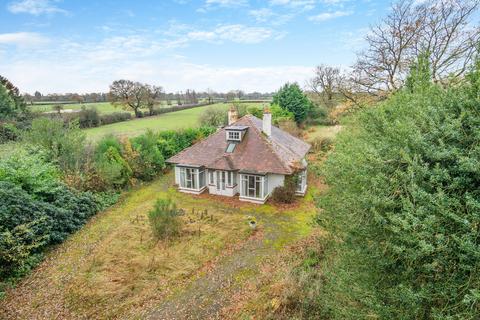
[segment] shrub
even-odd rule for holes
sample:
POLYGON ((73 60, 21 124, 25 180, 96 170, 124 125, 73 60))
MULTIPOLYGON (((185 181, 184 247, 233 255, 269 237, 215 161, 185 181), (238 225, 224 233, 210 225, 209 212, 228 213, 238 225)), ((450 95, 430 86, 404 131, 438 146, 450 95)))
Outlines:
POLYGON ((272 104, 269 108, 272 115, 272 118, 273 124, 277 125, 282 122, 285 121, 289 121, 294 120, 294 114, 286 109, 282 109, 279 105, 275 104, 272 104))
POLYGON ((326 152, 331 149, 332 145, 333 145, 333 141, 331 138, 325 137, 315 137, 311 143, 313 153, 314 152, 326 152))
MULTIPOLYGON (((15 169, 6 171, 2 170, 2 175, 0 183, 0 277, 4 279, 17 276, 22 274, 31 267, 33 262, 38 261, 34 256, 40 253, 48 245, 62 242, 68 235, 77 230, 94 214, 98 211, 100 207, 93 195, 88 192, 76 192, 59 182, 51 170, 50 165, 40 161, 35 164, 31 161, 26 161, 15 169), (18 169, 23 165, 25 166, 25 172, 18 169), (29 169, 27 164, 32 164, 33 168, 29 169), (36 171, 40 171, 39 175, 36 171)), ((7 166, 1 165, 2 169, 7 166)))
POLYGON ((78 121, 69 122, 65 127, 63 120, 59 119, 38 118, 33 120, 31 128, 25 135, 25 140, 29 143, 42 147, 48 152, 50 159, 57 163, 63 171, 75 171, 80 167, 83 162, 83 158, 85 150, 86 136, 84 132, 79 128, 78 121))
MULTIPOLYGON (((475 319, 480 313, 480 264, 478 228, 480 224, 480 130, 478 90, 471 78, 466 84, 446 89, 425 83, 418 83, 398 93, 376 108, 362 111, 348 129, 336 139, 335 151, 328 159, 323 170, 330 187, 325 195, 319 198, 318 204, 323 210, 317 221, 335 238, 331 237, 327 255, 335 258, 329 263, 321 266, 324 274, 322 297, 318 307, 322 312, 322 318, 352 319, 365 318, 396 319, 475 319)), ((480 75, 472 73, 471 77, 478 80, 480 75)))
POLYGON ((169 199, 158 199, 153 209, 149 212, 148 216, 154 236, 158 239, 167 239, 176 236, 180 233, 181 227, 181 222, 178 210, 175 203, 169 199))
POLYGON ((307 116, 306 123, 309 125, 330 125, 335 124, 333 120, 329 118, 329 112, 327 108, 323 106, 313 106, 309 111, 307 116))
POLYGON ((45 152, 37 151, 18 150, 14 152, 7 157, 0 160, 0 181, 9 182, 32 194, 36 194, 40 195, 55 187, 60 176, 60 172, 56 166, 49 162, 45 152))
POLYGON ((164 169, 165 165, 164 158, 158 147, 157 142, 157 138, 151 130, 148 130, 146 133, 137 137, 132 139, 132 144, 135 150, 139 155, 136 159, 136 177, 147 181, 151 180, 156 176, 164 169))
POLYGON ((128 163, 124 160, 118 150, 113 146, 109 146, 105 152, 101 154, 98 154, 95 163, 95 167, 97 171, 101 177, 106 183, 110 188, 120 188, 124 187, 128 185, 133 174, 132 170, 128 163))
POLYGON ((96 127, 100 125, 101 123, 101 118, 99 113, 96 108, 85 108, 85 106, 83 106, 81 110, 78 114, 80 128, 87 128, 96 127))
POLYGON ((100 121, 101 125, 113 124, 114 123, 130 120, 132 117, 131 113, 127 112, 112 112, 114 113, 104 114, 100 115, 100 121))
MULTIPOLYGON (((34 264, 35 260, 31 258, 39 248, 44 246, 48 237, 36 235, 32 230, 33 227, 38 228, 38 224, 40 224, 42 220, 34 220, 32 222, 18 225, 10 230, 0 230, 0 276, 4 279, 11 277, 19 277, 26 273, 34 264)), ((0 293, 2 290, 1 285, 0 287, 0 293)))
POLYGON ((5 143, 9 141, 13 141, 17 140, 20 136, 21 134, 20 129, 18 129, 15 123, 1 123, 0 121, 0 144, 5 143))
POLYGON ((252 106, 247 108, 247 113, 248 113, 260 119, 262 119, 263 115, 263 109, 255 106, 252 106))
POLYGON ((297 186, 297 180, 296 176, 292 175, 288 176, 286 176, 284 182, 284 186, 280 186, 275 188, 272 193, 272 198, 274 202, 279 203, 293 203, 295 200, 295 194, 297 186))
POLYGON ((123 148, 122 144, 118 138, 112 134, 110 134, 101 138, 100 140, 97 144, 95 148, 94 155, 94 157, 96 161, 100 159, 107 151, 110 147, 116 149, 119 154, 123 152, 123 148))

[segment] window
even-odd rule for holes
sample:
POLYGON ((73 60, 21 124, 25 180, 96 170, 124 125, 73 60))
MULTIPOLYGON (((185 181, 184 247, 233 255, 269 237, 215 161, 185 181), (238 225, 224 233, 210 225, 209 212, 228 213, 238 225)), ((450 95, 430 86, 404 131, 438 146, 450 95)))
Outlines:
POLYGON ((267 182, 265 176, 249 175, 241 175, 241 196, 245 197, 262 199, 266 197, 267 193, 267 182))
POLYGON ((234 151, 236 144, 234 143, 229 143, 226 150, 227 153, 232 153, 234 151))
POLYGON ((180 186, 181 188, 198 190, 204 187, 205 185, 205 173, 203 169, 183 167, 180 167, 180 186))
POLYGON ((303 192, 305 191, 306 183, 306 170, 302 170, 297 176, 297 187, 296 191, 299 192, 303 192))
POLYGON ((234 140, 239 141, 241 140, 240 137, 241 139, 240 132, 238 131, 227 131, 227 140, 234 140))
POLYGON ((214 182, 214 170, 209 170, 209 184, 212 184, 213 186, 214 182))

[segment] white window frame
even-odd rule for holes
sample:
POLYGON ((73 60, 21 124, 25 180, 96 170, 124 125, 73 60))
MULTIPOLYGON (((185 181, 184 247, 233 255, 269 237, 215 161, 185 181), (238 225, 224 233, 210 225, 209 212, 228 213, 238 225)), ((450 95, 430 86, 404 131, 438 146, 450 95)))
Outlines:
POLYGON ((215 183, 215 170, 208 170, 209 172, 209 183, 210 185, 214 185, 215 183))
POLYGON ((246 174, 240 174, 240 197, 242 198, 258 200, 265 200, 268 195, 268 191, 267 176, 262 175, 246 174), (253 187, 250 186, 250 179, 253 179, 253 187), (255 190, 253 192, 253 197, 250 192, 251 190, 255 190), (260 189, 257 194, 257 185, 260 189), (244 191, 246 186, 247 192, 244 191), (258 194, 260 195, 259 197, 255 196, 258 194))
POLYGON ((179 180, 180 178, 179 184, 181 189, 191 190, 195 190, 197 191, 203 189, 205 186, 205 171, 203 168, 199 168, 185 167, 181 166, 183 167, 179 167, 179 180))
POLYGON ((304 193, 306 188, 307 173, 306 169, 304 170, 303 170, 297 174, 297 180, 298 178, 296 192, 299 193, 304 193))
POLYGON ((227 140, 240 141, 241 141, 241 133, 240 131, 228 130, 226 132, 227 136, 227 140))

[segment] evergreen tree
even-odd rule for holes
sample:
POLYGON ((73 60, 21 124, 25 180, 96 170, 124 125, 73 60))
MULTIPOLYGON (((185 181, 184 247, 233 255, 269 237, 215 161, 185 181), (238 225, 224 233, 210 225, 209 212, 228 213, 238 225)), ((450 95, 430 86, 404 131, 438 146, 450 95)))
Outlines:
POLYGON ((297 83, 286 83, 273 97, 273 104, 278 104, 281 108, 291 112, 294 114, 295 121, 299 124, 305 121, 308 113, 312 107, 311 103, 307 96, 302 91, 297 83))

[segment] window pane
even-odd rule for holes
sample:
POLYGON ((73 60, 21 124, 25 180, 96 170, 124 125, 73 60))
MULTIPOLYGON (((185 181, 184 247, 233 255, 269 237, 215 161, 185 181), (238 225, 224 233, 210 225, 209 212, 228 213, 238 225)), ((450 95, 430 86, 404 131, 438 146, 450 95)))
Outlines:
POLYGON ((192 187, 193 189, 197 189, 198 187, 198 173, 196 172, 197 170, 192 169, 191 171, 192 183, 192 187))
POLYGON ((185 178, 186 180, 185 172, 185 168, 180 168, 180 185, 181 187, 185 187, 186 183, 185 178))
POLYGON ((200 171, 199 174, 199 188, 201 188, 205 186, 205 173, 204 171, 200 171))
POLYGON ((261 198, 260 194, 261 188, 261 183, 259 178, 257 177, 256 176, 255 189, 255 197, 260 198, 261 198))

